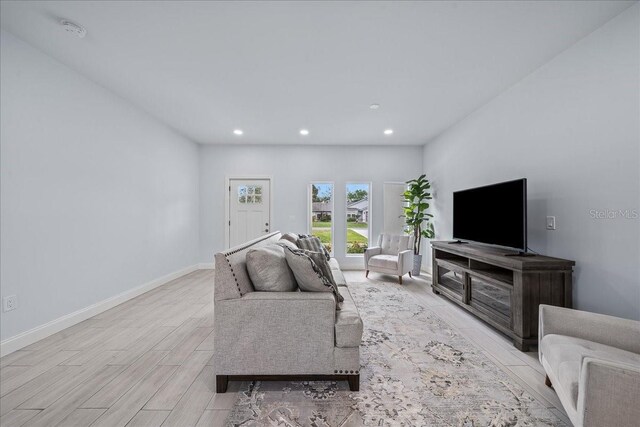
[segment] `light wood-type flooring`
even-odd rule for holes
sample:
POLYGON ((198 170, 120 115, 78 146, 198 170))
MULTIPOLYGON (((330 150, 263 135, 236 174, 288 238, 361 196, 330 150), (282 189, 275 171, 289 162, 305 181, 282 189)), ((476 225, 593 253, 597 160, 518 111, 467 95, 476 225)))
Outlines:
MULTIPOLYGON (((229 410, 233 406, 238 385, 231 382, 227 394, 215 394, 215 372, 211 362, 213 350, 213 270, 199 270, 168 283, 81 323, 6 356, 0 359, 0 425, 13 427, 28 426, 129 426, 222 426, 229 410)), ((554 391, 544 385, 544 374, 535 352, 523 353, 514 348, 507 338, 430 290, 428 276, 411 279, 405 276, 404 287, 465 336, 516 381, 521 384, 540 402, 569 423, 554 391)), ((346 281, 353 283, 366 281, 363 271, 345 271, 346 281)), ((392 278, 371 273, 369 280, 392 280, 392 278)))

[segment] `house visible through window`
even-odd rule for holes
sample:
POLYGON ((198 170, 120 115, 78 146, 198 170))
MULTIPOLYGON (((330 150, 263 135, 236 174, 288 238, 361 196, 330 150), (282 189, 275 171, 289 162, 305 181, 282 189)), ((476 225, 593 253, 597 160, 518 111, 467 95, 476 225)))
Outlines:
POLYGON ((369 245, 370 227, 370 195, 371 185, 368 183, 347 183, 346 188, 346 254, 363 254, 369 245))
POLYGON ((333 247, 333 216, 334 212, 333 183, 321 183, 319 182, 310 184, 310 203, 311 207, 310 230, 311 234, 318 237, 331 254, 333 247))

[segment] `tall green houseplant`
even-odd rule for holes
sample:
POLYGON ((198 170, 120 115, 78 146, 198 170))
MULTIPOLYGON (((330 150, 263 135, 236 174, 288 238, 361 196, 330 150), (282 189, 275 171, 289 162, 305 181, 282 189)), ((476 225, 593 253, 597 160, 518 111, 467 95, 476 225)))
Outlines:
POLYGON ((434 227, 431 221, 433 215, 426 212, 430 205, 428 201, 432 199, 432 194, 428 191, 432 186, 424 174, 417 178, 407 181, 408 188, 404 193, 404 203, 405 201, 404 213, 406 228, 408 233, 413 235, 414 239, 414 245, 413 249, 414 255, 414 266, 412 274, 419 277, 422 258, 420 254, 421 242, 422 238, 434 238, 434 227))

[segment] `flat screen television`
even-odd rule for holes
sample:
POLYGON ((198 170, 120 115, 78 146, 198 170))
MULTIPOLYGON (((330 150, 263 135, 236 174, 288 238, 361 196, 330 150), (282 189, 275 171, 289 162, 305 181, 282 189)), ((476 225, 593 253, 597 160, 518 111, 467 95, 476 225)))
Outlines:
POLYGON ((455 192, 453 194, 453 239, 464 240, 518 249, 524 253, 527 249, 527 182, 525 178, 517 180, 499 183, 455 192))

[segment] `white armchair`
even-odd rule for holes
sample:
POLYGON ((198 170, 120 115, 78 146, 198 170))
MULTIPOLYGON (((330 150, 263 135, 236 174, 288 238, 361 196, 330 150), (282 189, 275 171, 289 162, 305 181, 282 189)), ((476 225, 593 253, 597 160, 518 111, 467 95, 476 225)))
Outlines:
POLYGON ((640 322, 587 312, 546 305, 539 305, 539 358, 547 374, 545 385, 553 387, 574 426, 579 427, 614 426, 636 426, 640 417, 640 322))
POLYGON ((368 248, 365 252, 364 257, 366 276, 367 278, 370 270, 384 274, 397 275, 399 279, 399 283, 402 284, 402 276, 408 272, 410 277, 413 264, 413 237, 404 235, 380 234, 378 241, 377 246, 368 248))

